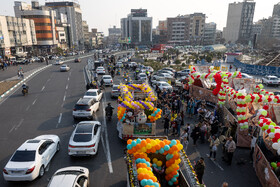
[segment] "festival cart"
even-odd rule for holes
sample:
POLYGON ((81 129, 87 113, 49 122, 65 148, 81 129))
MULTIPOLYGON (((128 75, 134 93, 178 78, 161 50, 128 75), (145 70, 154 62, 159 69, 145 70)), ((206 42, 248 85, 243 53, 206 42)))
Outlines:
POLYGON ((119 98, 120 103, 118 107, 118 118, 119 120, 117 124, 117 129, 119 133, 119 138, 126 140, 126 139, 133 138, 151 136, 156 136, 156 125, 155 121, 161 117, 161 109, 155 108, 156 101, 157 99, 153 91, 148 84, 144 83, 142 84, 131 84, 127 85, 121 84, 119 87, 121 94, 119 98))
POLYGON ((133 140, 129 139, 127 142, 127 148, 125 151, 125 159, 127 166, 127 187, 143 187, 147 185, 156 187, 163 186, 161 187, 168 186, 193 187, 198 187, 201 185, 199 183, 192 165, 191 165, 190 161, 182 148, 183 147, 179 140, 167 140, 167 137, 153 137, 145 139, 137 139, 133 140))

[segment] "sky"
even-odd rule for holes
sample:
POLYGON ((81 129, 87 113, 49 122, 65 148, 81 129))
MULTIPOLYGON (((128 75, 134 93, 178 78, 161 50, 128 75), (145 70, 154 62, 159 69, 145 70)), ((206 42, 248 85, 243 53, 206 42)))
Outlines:
MULTIPOLYGON (((179 15, 191 14, 195 12, 201 12, 207 15, 206 22, 215 22, 217 25, 217 29, 222 30, 226 25, 228 6, 229 3, 244 1, 242 0, 193 0, 78 0, 74 0, 75 2, 79 2, 83 13, 83 20, 87 21, 89 25, 89 28, 96 28, 107 35, 108 33, 108 28, 115 26, 120 27, 120 19, 125 17, 129 14, 131 9, 143 8, 148 10, 148 16, 153 18, 153 29, 157 26, 159 20, 164 20, 168 17, 175 17, 179 15)), ((272 14, 274 4, 277 4, 280 0, 254 0, 256 4, 254 17, 254 21, 271 16, 272 14)), ((14 16, 14 12, 13 8, 14 4, 14 0, 0 0, 1 4, 0 9, 0 15, 5 15, 14 16)), ((38 0, 42 6, 45 2, 62 1, 64 0, 38 0)), ((21 0, 30 3, 32 0, 21 0)))

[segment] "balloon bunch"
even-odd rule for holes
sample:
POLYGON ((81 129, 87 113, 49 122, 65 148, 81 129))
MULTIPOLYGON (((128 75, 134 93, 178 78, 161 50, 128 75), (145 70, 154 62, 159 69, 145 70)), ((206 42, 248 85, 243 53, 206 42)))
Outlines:
MULTIPOLYGON (((142 163, 144 164, 138 165, 139 167, 137 170, 139 180, 141 179, 141 185, 144 186, 146 185, 142 185, 142 180, 146 179, 147 181, 153 177, 151 174, 152 169, 147 169, 147 167, 150 167, 150 164, 146 164, 151 160, 148 160, 146 153, 159 153, 165 155, 166 155, 166 172, 165 170, 166 176, 166 181, 167 179, 169 185, 171 186, 174 184, 178 184, 178 179, 177 179, 179 175, 178 171, 179 169, 179 163, 181 162, 179 153, 178 152, 183 149, 183 145, 181 144, 179 140, 163 140, 155 139, 157 140, 152 140, 148 138, 147 140, 143 139, 131 140, 131 139, 127 141, 127 147, 128 151, 126 151, 130 154, 132 154, 136 157, 134 158, 145 157, 137 162, 139 163, 137 164, 142 163), (140 168, 142 168, 143 169, 138 171, 139 168, 140 168)), ((157 166, 161 165, 164 163, 157 162, 157 166)))
POLYGON ((174 112, 171 116, 171 121, 170 119, 171 122, 175 121, 176 117, 177 119, 177 114, 175 113, 174 112))
POLYGON ((163 162, 159 160, 156 158, 155 158, 151 161, 153 162, 152 166, 157 169, 160 170, 162 169, 163 162))
POLYGON ((146 102, 147 101, 156 101, 157 99, 157 98, 152 90, 148 84, 144 83, 142 84, 133 84, 125 85, 128 89, 133 90, 140 90, 145 93, 147 94, 146 102))
POLYGON ((280 162, 271 162, 270 164, 272 168, 272 170, 276 170, 279 166, 280 168, 280 162))
POLYGON ((161 118, 161 116, 162 110, 157 108, 154 108, 153 111, 153 113, 147 117, 150 119, 151 122, 157 121, 156 120, 161 118))
POLYGON ((126 113, 126 108, 119 106, 118 109, 117 115, 118 119, 122 122, 125 118, 126 114, 125 111, 126 113))
POLYGON ((248 119, 246 117, 246 109, 247 105, 246 103, 244 94, 240 93, 238 93, 236 94, 237 100, 237 108, 236 110, 237 114, 237 118, 241 129, 248 129, 248 119))

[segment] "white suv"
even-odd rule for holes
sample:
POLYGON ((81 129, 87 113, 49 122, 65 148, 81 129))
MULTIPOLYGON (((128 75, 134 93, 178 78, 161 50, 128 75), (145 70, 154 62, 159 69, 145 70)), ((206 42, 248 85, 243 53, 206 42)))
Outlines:
POLYGON ((104 83, 105 86, 112 86, 113 84, 113 80, 111 76, 109 75, 103 75, 102 79, 104 83))
POLYGON ((76 104, 73 110, 73 112, 72 114, 74 119, 82 118, 93 119, 93 113, 99 110, 100 104, 100 102, 98 101, 94 101, 94 99, 86 98, 80 98, 76 104))

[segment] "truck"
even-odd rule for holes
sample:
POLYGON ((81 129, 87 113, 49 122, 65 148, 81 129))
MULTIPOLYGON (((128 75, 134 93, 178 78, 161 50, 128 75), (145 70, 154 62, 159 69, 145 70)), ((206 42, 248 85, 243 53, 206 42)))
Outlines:
MULTIPOLYGON (((199 183, 193 167, 188 157, 185 152, 182 149, 179 153, 181 162, 179 165, 180 169, 179 167, 178 174, 179 172, 178 182, 177 186, 184 187, 198 187, 202 186, 199 183)), ((126 148, 124 151, 124 159, 127 166, 127 187, 142 187, 139 180, 138 180, 136 163, 133 154, 129 154, 126 148)), ((165 165, 166 160, 165 156, 159 153, 149 153, 148 156, 152 161, 155 158, 159 160, 163 161, 163 165, 165 165)), ((148 136, 144 138, 157 139, 162 140, 168 138, 165 136, 148 136)), ((166 181, 166 185, 161 183, 161 187, 162 186, 168 186, 166 181)), ((161 181, 166 179, 162 176, 161 181)), ((165 173, 161 174, 165 176, 165 173)), ((160 180, 159 178, 158 181, 160 181, 160 180)))
MULTIPOLYGON (((120 139, 125 140, 132 138, 144 137, 149 136, 155 136, 156 134, 156 123, 154 122, 150 122, 148 118, 147 117, 147 121, 144 123, 138 123, 137 116, 134 117, 134 118, 129 121, 127 120, 122 121, 118 121, 117 125, 118 135, 120 139)), ((135 100, 140 100, 145 101, 146 96, 147 97, 146 93, 145 93, 140 90, 130 90, 135 100)), ((148 115, 144 114, 144 110, 137 111, 137 112, 139 115, 142 111, 145 116, 148 117, 148 115)), ((133 111, 133 112, 135 116, 136 111, 133 111)), ((154 102, 155 107, 156 106, 156 102, 154 102)), ((121 90, 121 95, 123 95, 122 91, 121 90)), ((143 115, 141 116, 145 118, 143 115)))

